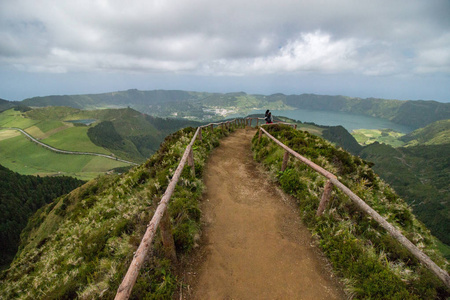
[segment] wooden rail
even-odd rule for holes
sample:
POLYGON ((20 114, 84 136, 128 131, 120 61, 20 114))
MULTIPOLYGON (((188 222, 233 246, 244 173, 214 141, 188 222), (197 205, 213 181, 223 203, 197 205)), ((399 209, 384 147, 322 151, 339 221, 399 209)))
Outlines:
MULTIPOLYGON (((406 248, 422 263, 430 270, 450 289, 450 277, 448 273, 443 270, 411 242, 398 230, 354 193, 347 187, 338 180, 336 176, 299 154, 285 145, 274 137, 261 127, 259 127, 259 141, 263 133, 281 147, 288 153, 301 161, 328 179, 324 191, 317 213, 319 216, 325 208, 327 202, 333 185, 338 188, 352 200, 360 209, 368 214, 392 236, 396 239, 406 248)), ((284 168, 286 167, 287 159, 285 164, 283 161, 284 168)))
POLYGON ((135 253, 132 261, 124 278, 117 291, 115 298, 116 300, 129 299, 132 289, 135 283, 140 270, 146 258, 159 225, 161 228, 161 236, 166 255, 172 260, 176 260, 176 254, 170 224, 170 220, 166 212, 169 201, 187 161, 194 171, 193 149, 193 145, 197 137, 202 141, 202 128, 209 128, 212 132, 214 125, 220 126, 224 129, 232 124, 237 126, 239 121, 241 126, 244 124, 237 119, 220 123, 212 123, 198 127, 191 141, 188 145, 172 178, 171 179, 165 192, 157 207, 138 248, 135 253))
MULTIPOLYGON (((137 277, 151 247, 158 227, 160 227, 161 235, 164 249, 167 257, 174 261, 177 259, 170 224, 170 220, 166 212, 168 204, 186 163, 192 168, 194 173, 193 145, 196 139, 202 140, 202 129, 213 131, 214 126, 221 126, 222 130, 228 129, 232 125, 237 126, 252 126, 252 120, 257 120, 257 126, 261 118, 246 118, 217 123, 212 123, 198 127, 192 139, 186 148, 184 153, 174 174, 170 181, 166 190, 157 207, 138 248, 135 253, 132 261, 125 276, 117 291, 116 300, 129 298, 137 277)), ((408 240, 395 228, 390 224, 375 211, 343 184, 337 180, 336 176, 305 158, 280 142, 261 127, 259 127, 260 132, 259 137, 264 133, 286 151, 283 160, 283 169, 285 169, 290 154, 294 156, 324 176, 328 179, 318 212, 319 215, 324 210, 330 194, 333 185, 339 188, 347 195, 364 211, 371 215, 374 219, 403 245, 415 256, 431 270, 449 287, 450 283, 448 274, 437 266, 433 261, 408 240)), ((275 125, 276 123, 261 125, 275 125)), ((280 122, 281 124, 294 125, 280 122)))

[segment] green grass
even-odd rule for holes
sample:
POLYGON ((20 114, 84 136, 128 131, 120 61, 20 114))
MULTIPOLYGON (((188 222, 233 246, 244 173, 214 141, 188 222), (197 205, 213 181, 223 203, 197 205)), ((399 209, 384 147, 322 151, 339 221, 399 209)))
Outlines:
POLYGON ((440 251, 444 257, 448 260, 450 260, 450 246, 443 243, 439 240, 437 240, 437 246, 440 251))
POLYGON ((402 141, 398 139, 404 135, 404 134, 388 129, 359 129, 352 131, 351 135, 352 134, 359 144, 364 145, 368 145, 377 142, 386 144, 390 145, 394 147, 400 147, 406 144, 402 141))
MULTIPOLYGON (((113 299, 116 292, 159 201, 168 185, 168 179, 173 173, 194 133, 194 127, 178 131, 166 138, 159 151, 144 164, 133 168, 128 172, 121 175, 102 176, 95 179, 39 210, 30 220, 22 235, 23 242, 17 255, 10 267, 0 280, 0 294, 6 299, 40 299, 44 294, 46 299, 113 299)), ((228 135, 215 128, 214 133, 204 132, 203 141, 196 141, 194 145, 195 169, 195 177, 190 173, 190 168, 186 167, 172 196, 167 212, 171 222, 178 258, 182 261, 194 247, 195 235, 199 232, 201 219, 200 200, 203 190, 202 175, 206 159, 210 151, 219 144, 218 137, 228 135)), ((151 253, 141 270, 130 299, 171 299, 173 294, 183 283, 174 274, 175 265, 171 265, 164 255, 160 237, 156 234, 151 253)))
POLYGON ((16 172, 26 175, 30 175, 43 174, 41 175, 59 174, 73 176, 82 179, 91 179, 113 168, 126 166, 126 164, 105 158, 85 155, 76 155, 58 154, 42 147, 28 140, 22 135, 0 141, 0 164, 16 172))
MULTIPOLYGON (((303 220, 317 240, 320 247, 327 256, 338 276, 342 277, 350 298, 363 299, 444 299, 449 296, 442 282, 427 270, 404 248, 372 219, 365 214, 339 190, 333 189, 330 203, 322 216, 317 218, 316 213, 325 182, 325 179, 298 161, 290 161, 285 171, 280 171, 283 154, 280 147, 264 136, 259 143, 257 133, 253 139, 254 158, 267 167, 273 179, 277 181, 283 190, 297 199, 299 212, 303 220)), ((384 182, 377 176, 363 160, 331 145, 327 141, 303 131, 294 130, 286 126, 271 126, 268 130, 274 136, 291 148, 339 177, 340 181, 353 191, 390 223, 402 231, 405 236, 429 256, 434 262, 447 271, 450 267, 434 244, 436 240, 425 226, 415 218, 410 207, 384 182)), ((386 145, 378 145, 398 151, 386 145)))
POLYGON ((16 111, 12 109, 0 113, 0 127, 17 127, 23 129, 27 128, 36 124, 40 121, 31 119, 24 117, 20 111, 16 111))
POLYGON ((59 149, 71 151, 90 152, 106 154, 110 154, 110 151, 96 145, 88 138, 87 132, 89 127, 85 126, 77 127, 71 127, 64 130, 56 133, 45 139, 41 140, 42 142, 59 149))
POLYGON ((49 120, 48 121, 44 121, 37 124, 35 125, 44 133, 45 133, 49 131, 60 127, 65 125, 61 121, 57 121, 49 120))

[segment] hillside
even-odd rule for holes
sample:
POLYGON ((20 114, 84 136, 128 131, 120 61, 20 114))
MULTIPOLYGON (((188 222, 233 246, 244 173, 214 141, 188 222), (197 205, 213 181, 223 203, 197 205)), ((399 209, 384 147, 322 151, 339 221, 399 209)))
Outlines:
MULTIPOLYGON (((253 139, 253 149, 255 159, 265 165, 273 179, 277 181, 282 189, 296 198, 301 216, 317 239, 317 243, 327 256, 338 274, 343 277, 349 297, 360 299, 445 299, 449 294, 410 254, 403 249, 376 223, 357 208, 349 199, 336 189, 332 191, 332 198, 323 217, 317 217, 316 213, 325 182, 325 179, 297 160, 291 158, 285 172, 279 172, 285 151, 264 137, 258 144, 258 133, 253 139)), ((302 155, 337 175, 340 180, 392 224, 398 228, 415 244, 448 270, 448 263, 440 255, 436 249, 436 241, 424 225, 415 218, 407 204, 382 180, 372 171, 369 164, 341 149, 335 148, 328 142, 305 131, 296 131, 287 126, 269 127, 271 134, 302 155)))
POLYGON ((416 217, 428 227, 434 235, 447 245, 441 247, 446 257, 450 259, 450 230, 450 195, 448 191, 448 186, 450 170, 450 138, 448 138, 448 120, 439 121, 400 138, 408 138, 408 147, 395 147, 391 146, 405 143, 397 140, 396 133, 389 130, 360 130, 371 132, 366 134, 382 142, 372 142, 364 147, 358 144, 354 137, 340 126, 326 126, 304 123, 286 118, 280 118, 286 121, 297 124, 299 129, 324 138, 355 155, 357 155, 371 163, 372 167, 381 178, 391 185, 400 196, 411 206, 416 217), (374 133, 379 133, 378 137, 374 133))
POLYGON ((403 142, 408 143, 404 146, 425 145, 434 145, 445 144, 450 143, 450 118, 445 120, 437 121, 423 128, 418 129, 400 138, 403 142))
MULTIPOLYGON (((193 128, 186 128, 175 133, 166 138, 158 152, 143 164, 121 175, 107 175, 97 178, 41 209, 31 218, 23 234, 21 247, 10 268, 1 276, 0 295, 8 299, 18 297, 38 299, 44 293, 48 299, 72 299, 76 297, 87 299, 102 297, 106 299, 113 298, 158 202, 166 189, 168 182, 194 132, 193 128)), ((202 196, 203 185, 201 178, 205 160, 211 150, 219 144, 218 139, 222 135, 217 128, 214 134, 205 131, 202 143, 196 142, 195 160, 196 178, 186 168, 172 198, 169 210, 177 252, 181 255, 190 251, 194 245, 194 237, 200 229, 200 212, 197 200, 202 196)), ((152 257, 141 272, 132 294, 141 297, 168 298, 178 288, 172 266, 165 257, 158 237, 152 257)))
POLYGON ((431 232, 448 245, 450 245, 450 195, 448 192, 448 184, 450 180, 450 144, 434 145, 422 145, 407 147, 394 148, 384 144, 375 143, 367 146, 359 153, 361 157, 374 163, 374 170, 384 179, 391 184, 394 189, 411 205, 415 214, 430 228, 431 232))
POLYGON ((25 106, 68 106, 81 109, 129 107, 150 115, 162 117, 176 117, 197 120, 213 120, 222 118, 227 115, 234 114, 245 115, 256 109, 264 110, 266 109, 277 110, 298 108, 303 109, 346 112, 354 114, 361 114, 390 120, 395 123, 409 126, 415 128, 420 128, 439 120, 450 119, 450 103, 442 103, 434 101, 406 101, 369 98, 365 99, 340 96, 333 96, 309 94, 293 95, 276 94, 270 95, 253 95, 242 92, 236 93, 207 93, 170 90, 159 90, 149 91, 130 90, 101 94, 52 96, 30 98, 22 101, 25 106))
POLYGON ((16 252, 19 245, 21 231, 25 228, 28 218, 39 208, 51 202, 56 198, 71 191, 81 185, 83 182, 74 178, 64 176, 56 177, 51 177, 27 176, 16 173, 0 165, 0 239, 2 242, 0 245, 0 269, 11 262, 16 252))
POLYGON ((93 178, 112 169, 129 165, 121 162, 101 157, 59 154, 34 144, 18 132, 7 128, 20 128, 41 142, 61 150, 83 152, 90 152, 111 155, 139 163, 144 161, 157 150, 164 137, 180 128, 196 123, 187 120, 165 119, 148 116, 128 108, 122 109, 109 109, 89 111, 66 107, 46 107, 23 112, 11 109, 0 113, 0 131, 0 163, 19 173, 33 175, 37 174, 48 175, 61 173, 85 179, 93 178))
MULTIPOLYGON (((187 144, 195 131, 191 127, 179 131, 166 138, 159 151, 144 164, 124 174, 99 177, 43 208, 31 218, 23 235, 21 248, 10 269, 1 276, 0 294, 7 298, 18 297, 38 298, 44 292, 47 298, 109 298, 113 297, 145 229, 187 144)), ((422 299, 445 298, 448 294, 440 282, 402 248, 376 224, 360 212, 338 192, 333 192, 333 199, 323 218, 316 218, 315 213, 324 180, 307 169, 304 164, 291 162, 286 172, 278 172, 284 152, 264 139, 257 145, 258 134, 253 140, 254 158, 268 167, 275 179, 286 192, 298 198, 300 213, 339 276, 343 277, 349 294, 356 298, 393 298, 422 299)), ((360 159, 332 146, 329 142, 302 131, 295 131, 288 127, 270 130, 273 134, 302 154, 337 174, 343 182, 355 191, 406 235, 414 243, 440 265, 448 269, 448 264, 436 251, 435 240, 424 226, 415 219, 407 205, 360 159)), ((218 137, 229 134, 216 128, 213 135, 205 129, 202 142, 196 141, 194 147, 196 178, 186 168, 172 198, 169 208, 177 253, 185 257, 194 247, 197 233, 201 230, 199 202, 203 191, 202 172, 209 153, 219 142, 218 137)), ((175 267, 165 257, 158 237, 152 256, 141 271, 131 297, 168 299, 179 287, 179 279, 174 275, 175 267)))

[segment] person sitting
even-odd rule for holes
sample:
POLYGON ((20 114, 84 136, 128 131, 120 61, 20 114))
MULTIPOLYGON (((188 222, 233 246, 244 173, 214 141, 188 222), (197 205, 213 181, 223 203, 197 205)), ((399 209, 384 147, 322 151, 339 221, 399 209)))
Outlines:
POLYGON ((265 118, 266 124, 270 124, 273 123, 273 120, 271 112, 268 110, 267 109, 265 118))

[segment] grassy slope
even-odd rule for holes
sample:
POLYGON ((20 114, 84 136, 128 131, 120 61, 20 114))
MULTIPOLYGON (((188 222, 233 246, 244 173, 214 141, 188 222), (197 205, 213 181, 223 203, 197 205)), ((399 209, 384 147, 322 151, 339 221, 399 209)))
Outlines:
POLYGON ((450 143, 450 119, 435 122, 423 128, 418 129, 402 137, 401 140, 407 143, 406 146, 425 145, 437 145, 441 144, 450 143))
MULTIPOLYGON (((286 171, 279 172, 284 151, 264 137, 258 146, 256 135, 253 141, 255 159, 265 164, 284 190, 297 198, 301 215, 313 233, 319 240, 319 244, 331 261, 336 271, 343 277, 350 295, 357 298, 386 299, 432 299, 436 297, 445 297, 449 295, 441 282, 424 268, 380 227, 356 208, 341 192, 333 191, 331 202, 322 219, 315 216, 325 180, 298 161, 291 160, 286 171)), ((427 229, 412 215, 409 207, 382 181, 374 173, 361 159, 354 157, 342 150, 335 149, 326 141, 305 132, 294 131, 288 127, 280 129, 271 128, 272 134, 301 154, 311 159, 318 164, 338 175, 341 181, 354 191, 370 205, 405 234, 408 238, 443 267, 448 269, 448 264, 437 251, 436 242, 427 229)))
POLYGON ((104 158, 84 155, 69 155, 56 153, 37 145, 26 138, 22 135, 6 139, 0 141, 0 152, 1 164, 10 169, 21 174, 30 175, 45 175, 62 174, 76 177, 82 179, 91 179, 113 168, 127 166, 127 164, 104 158), (95 167, 90 166, 95 165, 95 167))
POLYGON ((47 138, 40 140, 49 145, 59 149, 67 150, 71 151, 90 152, 97 153, 110 154, 110 151, 104 148, 98 146, 92 143, 87 134, 88 128, 86 125, 81 127, 71 127, 64 130, 56 133, 47 138))
MULTIPOLYGON (((37 138, 50 145, 63 150, 90 152, 108 154, 114 153, 119 157, 138 161, 142 161, 157 149, 164 136, 183 126, 186 122, 177 122, 177 128, 157 129, 152 122, 158 125, 159 119, 150 118, 131 109, 111 110, 83 111, 78 109, 65 107, 47 107, 36 109, 23 113, 11 109, 0 114, 0 126, 7 127, 17 127, 22 128, 37 138), (95 145, 87 135, 88 130, 103 120, 112 120, 116 131, 123 136, 123 147, 116 151, 95 145), (74 126, 70 123, 64 123, 65 120, 96 119, 97 123, 90 126, 74 126)), ((7 147, 2 150, 4 154, 1 158, 1 162, 13 170, 25 174, 52 174, 56 171, 71 174, 77 173, 79 178, 91 178, 114 167, 124 166, 124 164, 101 158, 88 157, 72 159, 68 165, 54 153, 45 154, 40 150, 39 159, 51 159, 55 161, 47 165, 43 162, 33 162, 30 158, 38 156, 28 155, 28 159, 23 157, 17 158, 14 155, 16 148, 27 145, 23 139, 11 139, 6 143, 7 147), (72 166, 80 162, 77 170, 72 166), (99 167, 102 161, 104 168, 99 167), (95 169, 89 166, 96 164, 95 169), (10 143, 18 143, 16 146, 10 143), (78 174, 82 172, 87 174, 78 174)), ((164 126, 171 126, 168 121, 164 121, 164 126)), ((6 137, 4 131, 2 139, 6 137)), ((29 150, 20 150, 29 153, 29 150)))
POLYGON ((395 149, 387 145, 375 143, 364 148, 360 153, 361 157, 375 163, 374 168, 379 175, 391 184, 393 188, 413 206, 414 213, 428 226, 437 237, 447 244, 450 244, 450 202, 448 190, 448 182, 450 182, 450 144, 438 145, 408 147, 395 149))
MULTIPOLYGON (((158 152, 145 163, 120 176, 103 176, 91 181, 85 185, 37 212, 31 220, 22 235, 23 244, 9 271, 1 276, 0 294, 7 298, 41 298, 43 293, 48 299, 61 298, 70 298, 95 299, 101 297, 108 299, 113 298, 159 200, 164 192, 168 182, 194 132, 191 127, 169 136, 158 152)), ((169 212, 172 223, 175 243, 178 255, 182 255, 190 251, 194 245, 194 237, 200 228, 200 212, 197 200, 201 197, 203 185, 201 181, 203 167, 208 154, 219 142, 220 130, 216 129, 214 135, 205 130, 202 142, 197 141, 194 148, 196 178, 191 175, 187 167, 183 173, 182 177, 172 197, 169 212)), ((140 273, 138 280, 133 290, 132 298, 159 299, 169 299, 174 291, 178 290, 178 284, 173 273, 173 267, 164 257, 159 235, 157 235, 154 250, 140 273)))

